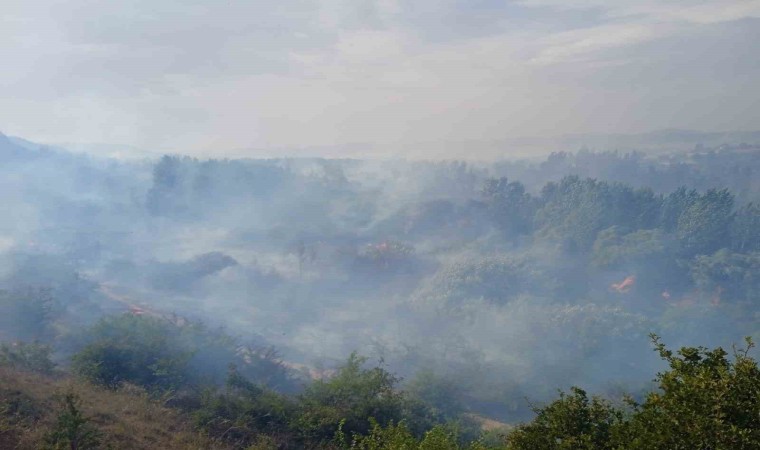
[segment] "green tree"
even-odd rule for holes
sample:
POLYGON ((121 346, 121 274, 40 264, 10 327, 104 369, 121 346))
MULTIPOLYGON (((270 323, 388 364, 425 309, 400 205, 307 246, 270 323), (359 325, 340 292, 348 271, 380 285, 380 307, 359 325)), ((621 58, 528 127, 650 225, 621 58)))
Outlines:
POLYGON ((695 285, 705 293, 720 301, 726 300, 736 302, 747 302, 754 305, 760 304, 760 252, 753 252, 748 254, 734 253, 725 248, 711 255, 699 255, 692 260, 690 265, 691 275, 695 285))
POLYGON ((53 316, 54 302, 51 289, 47 288, 28 287, 9 290, 0 290, 0 337, 4 337, 10 340, 34 340, 44 338, 50 334, 51 320, 53 316))
POLYGON ((537 212, 535 218, 537 227, 541 236, 562 243, 567 250, 576 251, 584 251, 591 247, 600 231, 615 225, 623 226, 630 230, 652 228, 656 225, 662 202, 661 198, 648 189, 635 189, 619 183, 610 183, 589 178, 584 180, 576 176, 567 176, 558 183, 548 183, 542 190, 541 198, 542 206, 537 212))
MULTIPOLYGON (((279 437, 288 436, 295 441, 298 430, 290 430, 290 425, 296 415, 296 405, 291 399, 250 381, 239 372, 235 366, 230 366, 225 393, 219 393, 212 389, 208 389, 203 392, 200 399, 200 406, 192 412, 196 425, 215 438, 237 446, 246 446, 261 440, 262 435, 279 437)), ((263 447, 263 442, 257 443, 263 447)))
POLYGON ((381 426, 376 420, 370 419, 371 428, 366 435, 354 434, 350 442, 343 430, 343 424, 341 423, 333 441, 336 446, 342 450, 354 449, 361 450, 485 450, 486 446, 478 441, 463 446, 459 443, 455 432, 442 425, 435 426, 430 429, 420 438, 416 438, 403 421, 398 423, 391 422, 385 426, 381 426))
POLYGON ((589 398, 585 391, 574 386, 569 394, 560 391, 560 398, 545 407, 533 409, 537 415, 531 423, 520 425, 507 436, 507 448, 513 450, 592 450, 615 449, 620 428, 624 426, 624 412, 603 399, 596 397, 589 398))
POLYGON ((186 379, 186 368, 192 353, 180 345, 175 331, 163 319, 125 314, 101 319, 88 333, 87 338, 92 341, 72 358, 74 372, 92 382, 109 387, 117 387, 123 382, 129 382, 151 389, 163 390, 178 388, 186 379))
POLYGON ((50 346, 36 342, 31 343, 19 342, 15 342, 11 344, 0 343, 0 365, 47 374, 52 373, 56 364, 51 361, 52 349, 50 346))
POLYGON ((381 367, 365 368, 367 359, 353 353, 333 377, 323 380, 318 380, 309 385, 299 399, 301 404, 302 412, 298 426, 315 437, 329 439, 342 421, 345 431, 352 433, 365 433, 372 427, 368 418, 374 418, 382 425, 402 419, 404 406, 403 395, 395 389, 398 378, 381 367))
POLYGON ((734 214, 733 215, 734 196, 728 191, 711 189, 706 192, 684 210, 678 218, 677 227, 677 234, 686 255, 709 254, 719 249, 730 245, 729 234, 734 214))
POLYGON ((731 233, 732 248, 738 252, 743 252, 760 251, 760 205, 754 203, 750 203, 738 210, 732 224, 731 233))
POLYGON ((526 192, 524 185, 518 182, 509 182, 507 178, 503 177, 498 179, 493 178, 486 180, 482 191, 492 218, 507 236, 514 237, 531 231, 533 218, 536 208, 536 203, 532 196, 526 192))
POLYGON ((57 416, 55 424, 52 431, 47 434, 45 441, 45 448, 52 450, 87 450, 100 448, 101 437, 101 433, 91 424, 89 419, 84 416, 81 410, 81 402, 77 395, 73 393, 66 393, 60 400, 60 410, 57 416))
POLYGON ((659 219, 659 227, 668 232, 673 232, 677 229, 679 219, 685 210, 698 201, 700 196, 696 190, 689 190, 685 187, 680 187, 665 197, 663 201, 659 219))
POLYGON ((652 336, 655 347, 661 358, 668 363, 670 370, 658 374, 656 380, 659 385, 658 391, 650 393, 641 405, 636 405, 630 424, 628 448, 639 449, 760 449, 760 371, 756 362, 749 354, 754 345, 749 337, 745 348, 740 350, 734 349, 733 362, 728 357, 728 353, 720 347, 711 350, 701 347, 684 347, 676 353, 667 349, 656 335, 652 336))

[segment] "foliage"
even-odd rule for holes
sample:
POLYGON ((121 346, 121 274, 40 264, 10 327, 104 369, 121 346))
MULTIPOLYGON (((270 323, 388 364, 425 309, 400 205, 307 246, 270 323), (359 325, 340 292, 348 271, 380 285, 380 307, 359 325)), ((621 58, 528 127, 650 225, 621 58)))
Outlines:
POLYGON ((54 304, 51 290, 47 288, 26 287, 9 290, 0 290, 0 336, 8 339, 33 340, 48 337, 54 304))
POLYGON ((52 376, 36 374, 0 367, 0 449, 18 449, 71 448, 67 443, 67 436, 80 436, 85 432, 97 429, 99 441, 98 449, 169 449, 185 450, 190 449, 229 450, 230 448, 207 438, 193 430, 186 416, 152 398, 142 389, 129 385, 117 390, 105 389, 73 379, 63 371, 52 376), (73 405, 77 412, 72 412, 66 402, 66 393, 74 393, 73 405), (59 416, 63 423, 59 427, 59 416))
POLYGON ((625 411, 597 397, 588 398, 586 392, 575 387, 570 394, 560 393, 560 398, 545 407, 536 409, 537 417, 530 423, 521 425, 507 436, 507 448, 515 450, 532 449, 747 449, 760 447, 760 370, 755 360, 748 355, 754 345, 749 337, 745 349, 734 350, 733 361, 729 360, 727 352, 719 347, 713 350, 700 347, 683 347, 676 353, 667 349, 656 335, 651 335, 656 350, 669 366, 668 370, 657 375, 658 390, 649 393, 640 404, 629 398, 630 411, 625 411))
POLYGON ((55 366, 51 359, 52 349, 49 345, 42 344, 37 342, 27 343, 21 341, 10 344, 4 343, 0 344, 0 365, 36 372, 48 374, 54 370, 55 366))
POLYGON ((444 418, 453 419, 465 410, 463 402, 463 389, 460 383, 456 380, 440 376, 430 369, 419 371, 405 386, 404 391, 409 398, 415 399, 427 405, 431 408, 431 412, 440 418, 444 418))
POLYGON ((55 450, 83 450, 96 449, 100 448, 101 434, 90 422, 88 418, 84 416, 81 410, 81 401, 74 393, 65 393, 60 400, 60 409, 53 428, 46 438, 46 449, 55 450))
POLYGON ((745 349, 734 349, 733 362, 727 357, 728 353, 720 347, 711 350, 701 347, 683 347, 676 353, 667 349, 657 336, 651 335, 657 351, 671 369, 658 374, 656 379, 660 389, 649 394, 641 405, 635 405, 635 412, 630 423, 630 448, 641 449, 662 448, 685 449, 747 449, 760 447, 760 371, 756 361, 748 355, 754 344, 748 337, 745 349))
POLYGON ((625 226, 634 229, 646 229, 655 227, 662 200, 649 189, 635 190, 628 186, 591 179, 583 180, 575 176, 564 177, 559 183, 548 183, 541 191, 541 207, 536 213, 535 219, 540 235, 562 242, 567 249, 573 251, 582 251, 591 247, 598 232, 615 225, 625 226))
POLYGON ((202 394, 199 406, 192 413, 198 426, 211 436, 236 445, 253 445, 261 434, 271 436, 277 443, 285 440, 303 445, 320 445, 329 442, 338 429, 358 436, 367 433, 370 429, 404 421, 404 428, 413 436, 420 436, 438 424, 426 404, 405 397, 404 393, 395 389, 398 379, 381 367, 365 368, 366 359, 353 353, 330 379, 313 381, 299 396, 289 397, 272 391, 247 379, 237 371, 235 367, 230 368, 226 391, 222 393, 214 390, 207 390, 202 394))
POLYGON ((760 304, 760 252, 754 252, 747 254, 734 253, 725 248, 711 255, 700 255, 693 259, 691 265, 691 276, 696 286, 713 297, 715 301, 721 301, 723 297, 736 301, 747 301, 753 304, 760 304))
POLYGON ((720 248, 729 232, 733 217, 734 196, 726 190, 710 189, 690 203, 682 212, 678 219, 676 233, 687 255, 704 254, 712 253, 720 248))
POLYGON ((30 396, 25 392, 14 389, 7 389, 4 387, 0 389, 0 434, 18 425, 32 425, 40 419, 44 412, 44 408, 30 396))
POLYGON ((221 393, 209 388, 201 395, 199 407, 192 412, 196 425, 214 438, 237 445, 265 445, 260 439, 260 435, 275 436, 290 435, 290 424, 296 412, 294 402, 289 398, 249 381, 237 371, 237 367, 231 366, 227 382, 226 392, 221 393))
POLYGON ((549 276, 540 265, 527 259, 501 256, 459 259, 442 267, 437 274, 415 294, 417 301, 434 305, 447 309, 461 307, 466 300, 483 299, 490 303, 504 304, 529 291, 539 294, 548 294, 553 284, 549 276))
POLYGON ((376 450, 485 450, 485 446, 477 441, 465 446, 461 446, 455 433, 440 424, 429 429, 421 438, 415 437, 403 421, 398 423, 391 422, 382 427, 375 419, 370 419, 371 428, 366 435, 354 433, 350 440, 346 435, 341 424, 334 438, 334 442, 339 449, 376 450))
POLYGON ((731 240, 734 250, 740 252, 747 252, 760 251, 760 204, 754 203, 748 203, 742 207, 737 211, 731 226, 731 240))
POLYGON ((532 231, 533 219, 536 208, 536 200, 526 192, 524 185, 518 182, 510 182, 505 177, 497 179, 487 179, 484 183, 482 194, 484 195, 491 217, 507 236, 517 236, 532 231))
POLYGON ((688 189, 683 186, 681 186, 664 197, 659 217, 659 221, 660 227, 667 232, 676 232, 681 215, 689 208, 699 200, 700 196, 698 192, 694 189, 688 189))
POLYGON ((653 258, 661 257, 668 249, 668 242, 660 229, 649 230, 639 230, 625 234, 621 233, 621 227, 614 226, 599 232, 593 246, 593 263, 600 267, 619 267, 625 264, 638 263, 651 263, 653 258))
POLYGON ((125 314, 120 316, 107 317, 98 322, 89 332, 90 343, 72 358, 74 372, 94 383, 114 388, 127 381, 151 389, 162 390, 175 389, 182 385, 187 379, 186 369, 192 353, 180 345, 176 331, 169 327, 164 320, 152 317, 125 314))
POLYGON ((176 317, 169 319, 144 315, 123 314, 103 318, 84 334, 85 345, 73 358, 73 368, 76 373, 94 383, 116 388, 125 381, 156 391, 174 390, 187 385, 222 384, 224 369, 232 362, 239 367, 239 371, 258 382, 289 389, 291 383, 286 370, 273 350, 240 344, 237 339, 219 330, 210 329, 199 322, 189 322, 176 317))
POLYGON ((614 449, 616 429, 623 421, 624 417, 622 412, 603 399, 596 397, 589 398, 584 390, 574 387, 569 395, 561 391, 559 399, 544 407, 535 409, 537 416, 531 423, 520 426, 508 436, 507 441, 509 450, 544 449, 548 450, 573 449, 614 449))
POLYGON ((187 322, 178 319, 166 325, 175 328, 179 336, 179 343, 193 355, 188 362, 189 378, 192 382, 199 384, 223 384, 227 376, 225 369, 231 364, 235 365, 237 372, 258 383, 285 391, 291 391, 295 390, 294 381, 290 376, 287 367, 282 364, 278 352, 273 347, 241 343, 239 339, 229 334, 223 329, 213 329, 208 327, 201 322, 187 322))
POLYGON ((370 429, 369 417, 375 418, 382 425, 402 419, 403 405, 402 395, 394 389, 399 379, 381 367, 365 368, 367 359, 352 353, 344 365, 340 367, 335 375, 329 379, 317 380, 310 384, 299 398, 302 413, 298 420, 300 428, 318 438, 330 438, 339 424, 343 423, 344 429, 349 432, 364 433, 370 429))

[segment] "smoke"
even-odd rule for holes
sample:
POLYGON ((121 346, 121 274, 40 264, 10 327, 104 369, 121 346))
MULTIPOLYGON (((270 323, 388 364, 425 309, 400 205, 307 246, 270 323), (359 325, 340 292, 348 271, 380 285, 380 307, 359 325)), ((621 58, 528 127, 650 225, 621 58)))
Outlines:
MULTIPOLYGON (((62 152, 35 152, 18 148, 4 157, 0 180, 9 214, 0 226, 0 273, 5 294, 0 301, 3 339, 54 338, 61 356, 73 348, 71 333, 107 315, 123 313, 161 317, 172 314, 218 326, 243 339, 276 347, 289 367, 320 378, 353 350, 377 359, 408 380, 427 370, 459 384, 467 407, 513 420, 531 413, 524 397, 538 400, 552 396, 556 388, 577 384, 596 391, 615 391, 617 381, 634 391, 648 382, 658 363, 650 350, 647 334, 655 330, 675 344, 729 345, 743 334, 756 332, 757 317, 742 313, 743 303, 752 301, 754 256, 711 256, 674 265, 674 245, 668 231, 610 226, 612 211, 587 207, 603 220, 574 213, 572 226, 564 218, 549 222, 569 205, 551 206, 524 219, 519 227, 493 212, 510 198, 492 199, 481 190, 489 176, 506 176, 525 185, 518 214, 540 206, 543 183, 583 169, 615 181, 637 179, 637 185, 652 183, 653 192, 627 191, 615 185, 607 190, 658 206, 672 184, 659 182, 665 178, 695 188, 734 186, 745 198, 758 198, 757 184, 733 175, 734 164, 758 164, 757 152, 748 161, 745 150, 715 154, 713 159, 691 155, 696 164, 686 168, 675 159, 655 159, 610 153, 553 156, 542 162, 504 162, 488 165, 442 162, 371 161, 306 159, 202 161, 170 155, 154 161, 119 161, 78 156, 62 152), (713 282, 723 267, 733 267, 733 289, 713 282), (579 238, 570 243, 564 234, 570 226, 579 238)), ((632 203, 615 209, 625 212, 639 207, 632 203)), ((652 223, 650 210, 639 222, 652 223)))

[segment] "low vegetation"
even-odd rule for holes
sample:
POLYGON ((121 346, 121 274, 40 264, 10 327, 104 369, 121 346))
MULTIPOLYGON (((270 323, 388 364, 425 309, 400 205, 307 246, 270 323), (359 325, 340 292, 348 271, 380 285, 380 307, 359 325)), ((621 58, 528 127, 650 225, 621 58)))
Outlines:
POLYGON ((302 448, 347 449, 494 449, 517 450, 540 449, 751 449, 760 447, 760 369, 750 353, 755 345, 749 337, 743 348, 734 348, 731 354, 721 348, 684 347, 675 352, 667 348, 656 335, 651 336, 654 348, 668 367, 656 375, 656 388, 638 400, 628 396, 622 401, 592 396, 577 386, 546 405, 536 407, 533 421, 488 432, 474 428, 474 421, 464 413, 449 417, 423 398, 445 398, 446 384, 431 383, 422 397, 400 388, 399 379, 381 366, 369 366, 367 359, 354 354, 330 377, 309 382, 299 394, 285 394, 246 377, 235 365, 230 365, 224 386, 194 382, 181 370, 182 364, 161 365, 156 362, 174 358, 185 363, 189 356, 180 350, 168 350, 165 338, 176 325, 153 318, 121 316, 106 319, 122 331, 154 330, 148 334, 125 332, 118 341, 129 352, 92 351, 113 345, 112 337, 98 335, 96 326, 92 342, 74 357, 73 372, 53 370, 53 362, 41 363, 46 358, 45 348, 31 343, 4 346, 0 365, 0 444, 5 448, 87 449, 108 448, 258 448, 279 449, 302 448), (93 376, 91 368, 136 367, 142 362, 151 370, 131 377, 131 370, 119 369, 123 378, 93 376), (166 374, 174 383, 156 383, 157 374, 166 374))

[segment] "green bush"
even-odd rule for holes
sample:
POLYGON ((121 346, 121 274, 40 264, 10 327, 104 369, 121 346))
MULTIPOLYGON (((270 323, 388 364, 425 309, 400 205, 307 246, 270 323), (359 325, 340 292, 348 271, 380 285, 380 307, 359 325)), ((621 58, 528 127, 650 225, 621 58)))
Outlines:
POLYGON ((20 342, 15 342, 11 344, 0 344, 0 365, 40 373, 48 374, 53 372, 55 365, 51 360, 52 350, 50 346, 35 342, 30 343, 20 342))
POLYGON ((73 356, 73 371, 93 383, 113 388, 117 387, 124 382, 130 382, 147 388, 164 390, 178 388, 186 379, 186 369, 191 353, 180 344, 177 334, 164 320, 158 318, 129 315, 102 318, 89 332, 88 337, 93 341, 81 351, 73 356))
POLYGON ((394 389, 399 379, 381 367, 365 368, 367 359, 354 353, 338 371, 336 375, 326 380, 318 380, 309 385, 299 399, 302 412, 298 420, 299 428, 316 438, 328 439, 333 435, 339 424, 343 423, 344 429, 352 433, 366 433, 372 428, 368 418, 374 418, 382 425, 401 420, 403 411, 403 395, 394 389))
POLYGON ((371 428, 366 435, 354 433, 350 440, 343 430, 342 422, 333 440, 335 446, 342 450, 477 450, 486 450, 485 446, 478 441, 463 446, 459 444, 456 434, 445 426, 438 425, 430 429, 420 438, 415 437, 403 421, 398 423, 391 422, 382 427, 375 419, 370 419, 371 428))
POLYGON ((733 362, 728 357, 728 353, 720 347, 712 350, 701 347, 683 347, 676 354, 664 346, 656 335, 651 336, 656 349, 670 369, 657 375, 658 390, 648 394, 641 405, 629 399, 630 411, 624 411, 599 398, 589 399, 583 390, 574 387, 571 394, 560 394, 560 398, 547 406, 536 410, 537 416, 533 422, 520 426, 507 436, 507 448, 513 450, 543 449, 760 449, 760 370, 755 360, 748 355, 754 345, 748 337, 745 349, 734 351, 733 362))
POLYGON ((653 335, 653 341, 660 356, 668 363, 670 370, 657 375, 659 390, 649 394, 641 405, 635 405, 635 412, 630 420, 629 443, 628 448, 638 449, 667 448, 700 449, 760 449, 760 371, 756 361, 748 354, 755 344, 747 337, 747 346, 741 350, 734 349, 733 362, 727 357, 728 353, 719 347, 711 351, 703 347, 684 347, 675 354, 661 343, 658 337, 653 335))
POLYGON ((53 313, 54 303, 51 290, 46 288, 36 288, 30 287, 25 289, 0 290, 0 338, 10 340, 34 340, 46 337, 50 334, 50 323, 53 313))
POLYGON ((291 432, 290 425, 296 413, 296 406, 290 398, 254 383, 247 379, 238 372, 236 367, 232 366, 228 376, 226 392, 221 393, 214 389, 207 389, 202 393, 199 406, 192 414, 196 425, 210 436, 237 446, 255 445, 264 446, 262 435, 277 436, 289 436, 295 434, 291 432))
POLYGON ((604 400, 597 397, 588 398, 587 393, 581 389, 574 387, 569 395, 561 391, 559 399, 544 407, 535 409, 537 416, 531 423, 520 426, 507 437, 509 448, 515 450, 542 449, 550 450, 579 449, 616 449, 613 438, 616 432, 614 428, 623 423, 623 413, 604 400))
POLYGON ((271 349, 240 345, 237 339, 219 330, 212 330, 199 323, 189 322, 184 320, 125 314, 103 318, 84 333, 82 349, 72 357, 74 372, 92 382, 109 387, 116 387, 127 381, 155 391, 174 390, 183 386, 222 385, 228 364, 236 364, 240 373, 260 383, 288 389, 292 383, 285 368, 271 349))
POLYGON ((81 402, 75 394, 71 393, 66 393, 60 400, 60 410, 57 416, 55 424, 51 432, 46 435, 45 444, 45 449, 54 450, 87 450, 100 448, 101 438, 101 433, 91 424, 89 419, 85 417, 81 411, 81 402))

